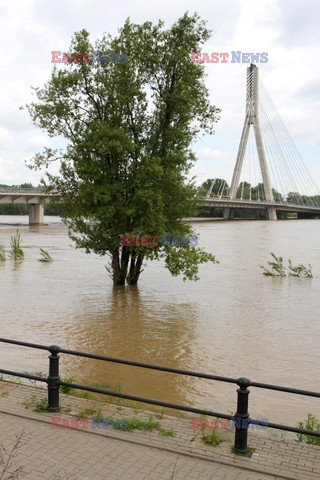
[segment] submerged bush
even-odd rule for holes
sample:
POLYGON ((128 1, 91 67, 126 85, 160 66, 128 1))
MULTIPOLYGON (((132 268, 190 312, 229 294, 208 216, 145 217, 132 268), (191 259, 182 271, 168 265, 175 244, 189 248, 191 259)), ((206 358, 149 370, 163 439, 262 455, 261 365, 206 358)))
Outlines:
POLYGON ((261 269, 263 269, 263 275, 268 276, 277 277, 281 277, 290 276, 302 278, 313 278, 311 265, 306 266, 301 264, 294 266, 289 258, 288 263, 288 267, 285 267, 283 257, 279 256, 278 258, 273 252, 269 252, 273 258, 273 260, 269 261, 268 264, 270 268, 269 269, 261 265, 261 269))
POLYGON ((268 276, 276 277, 277 276, 283 277, 286 276, 286 269, 284 265, 283 264, 283 258, 279 256, 278 258, 274 253, 270 252, 271 256, 273 257, 273 261, 269 261, 268 264, 271 268, 269 271, 266 267, 262 266, 260 267, 264 270, 263 275, 268 276))
POLYGON ((3 261, 7 260, 6 259, 6 255, 5 250, 3 245, 0 245, 0 262, 3 261))
POLYGON ((288 275, 291 276, 303 278, 313 278, 311 266, 309 263, 308 267, 307 267, 302 264, 300 264, 295 267, 292 264, 291 260, 289 258, 288 262, 289 266, 288 268, 289 272, 288 275))

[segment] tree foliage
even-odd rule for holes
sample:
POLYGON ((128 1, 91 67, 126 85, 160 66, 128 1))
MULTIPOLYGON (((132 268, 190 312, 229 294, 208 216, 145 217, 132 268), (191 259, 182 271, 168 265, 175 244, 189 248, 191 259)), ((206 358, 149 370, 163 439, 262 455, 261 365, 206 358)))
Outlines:
POLYGON ((127 53, 127 63, 107 62, 94 63, 89 59, 88 63, 67 63, 60 68, 54 68, 50 79, 43 87, 34 89, 37 101, 26 106, 35 124, 52 136, 67 139, 67 147, 63 150, 45 149, 43 153, 36 154, 30 165, 33 168, 49 167, 53 161, 60 160, 60 175, 47 172, 46 185, 61 198, 63 206, 62 218, 69 228, 69 234, 79 248, 102 255, 110 255, 110 270, 115 284, 137 283, 144 260, 164 257, 166 266, 173 275, 182 274, 189 279, 197 279, 198 264, 209 261, 215 262, 214 256, 199 249, 186 245, 179 247, 134 247, 120 246, 121 234, 154 235, 169 233, 173 235, 191 235, 192 227, 180 221, 183 217, 195 215, 196 207, 196 189, 193 182, 187 181, 187 175, 196 158, 189 146, 200 132, 213 133, 213 126, 218 118, 219 110, 210 104, 208 91, 204 83, 204 66, 190 62, 190 51, 199 50, 210 34, 203 21, 196 15, 185 14, 170 29, 165 29, 163 22, 138 25, 127 20, 117 36, 105 35, 92 46, 87 30, 83 30, 75 34, 68 53, 98 51, 102 52, 127 53))
POLYGON ((227 195, 229 192, 229 186, 227 182, 223 179, 219 178, 214 178, 216 179, 208 179, 204 182, 202 184, 200 188, 199 189, 198 196, 200 196, 207 197, 210 192, 210 196, 218 195, 227 195))

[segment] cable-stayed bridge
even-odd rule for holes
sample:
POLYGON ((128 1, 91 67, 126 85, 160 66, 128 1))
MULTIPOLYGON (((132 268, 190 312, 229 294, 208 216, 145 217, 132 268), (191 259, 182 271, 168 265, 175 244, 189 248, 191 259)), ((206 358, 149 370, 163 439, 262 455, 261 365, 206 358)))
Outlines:
POLYGON ((258 69, 255 65, 251 64, 247 71, 246 112, 239 146, 230 186, 224 180, 215 184, 219 179, 213 181, 206 196, 201 202, 204 206, 224 208, 224 219, 232 218, 235 209, 265 209, 267 213, 266 218, 273 220, 277 220, 277 211, 296 212, 302 217, 320 217, 320 193, 304 163, 277 111, 258 76, 258 69))
MULTIPOLYGON (((239 146, 230 186, 226 182, 219 179, 213 181, 205 197, 200 200, 201 206, 224 208, 224 219, 231 219, 236 209, 266 210, 266 219, 277 220, 277 212, 295 212, 300 217, 320 218, 320 192, 307 169, 288 132, 258 76, 258 68, 252 64, 247 70, 247 84, 245 117, 239 146)), ((47 193, 40 189, 19 189, 0 187, 0 204, 29 204, 29 224, 42 224, 44 219, 44 203, 49 202, 54 196, 47 193)))
POLYGON ((209 207, 223 208, 225 211, 224 219, 232 218, 233 212, 234 209, 256 210, 267 209, 267 219, 277 220, 277 218, 273 217, 273 211, 284 212, 297 213, 299 218, 320 218, 320 207, 294 204, 283 202, 278 202, 261 200, 257 201, 253 200, 237 199, 239 198, 232 199, 227 197, 225 198, 215 198, 210 198, 202 199, 200 203, 204 206, 209 207), (270 209, 274 209, 271 213, 272 217, 270 219, 270 209))
MULTIPOLYGON (((320 217, 320 208, 316 206, 300 205, 292 203, 261 200, 257 201, 236 198, 232 199, 226 195, 215 195, 201 200, 202 205, 208 207, 214 207, 223 208, 228 214, 231 219, 234 209, 254 209, 256 210, 265 209, 269 212, 269 207, 280 212, 293 212, 302 217, 307 217, 316 218, 320 217)), ((44 204, 50 201, 54 196, 43 192, 43 190, 35 188, 33 189, 18 189, 0 187, 0 204, 27 204, 29 207, 29 224, 40 224, 44 223, 44 204)))

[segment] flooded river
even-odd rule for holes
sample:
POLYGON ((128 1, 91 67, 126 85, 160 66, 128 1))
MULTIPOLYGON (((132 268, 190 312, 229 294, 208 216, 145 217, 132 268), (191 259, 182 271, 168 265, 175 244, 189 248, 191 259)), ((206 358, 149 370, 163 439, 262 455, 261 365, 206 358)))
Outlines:
MULTIPOLYGON (((217 256, 221 264, 201 266, 199 282, 183 282, 181 278, 173 278, 160 262, 149 263, 142 274, 139 287, 113 288, 105 267, 107 259, 75 250, 64 226, 57 217, 46 217, 47 225, 28 227, 26 218, 1 216, 0 221, 0 243, 8 247, 18 222, 26 259, 17 265, 10 259, 0 264, 0 337, 45 344, 55 344, 72 349, 232 377, 246 376, 255 381, 320 391, 320 221, 312 220, 266 222, 262 221, 206 222, 193 224, 200 236, 200 245, 217 256), (279 279, 264 277, 259 266, 268 262, 270 250, 297 263, 312 264, 314 279, 283 278, 279 279), (48 250, 54 260, 51 265, 38 262, 40 246, 48 250)), ((236 385, 180 377, 176 375, 61 355, 62 376, 75 376, 79 382, 91 385, 97 382, 114 385, 120 383, 123 392, 230 413, 236 410, 236 385)), ((294 425, 310 412, 320 416, 320 401, 306 397, 251 388, 249 403, 252 417, 294 425)), ((22 371, 47 371, 47 353, 40 351, 0 344, 0 368, 22 371)))

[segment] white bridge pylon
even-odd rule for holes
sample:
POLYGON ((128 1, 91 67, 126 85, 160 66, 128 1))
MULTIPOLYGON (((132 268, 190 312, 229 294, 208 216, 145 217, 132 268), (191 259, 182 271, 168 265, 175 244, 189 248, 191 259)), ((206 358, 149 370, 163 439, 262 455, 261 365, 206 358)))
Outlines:
MULTIPOLYGON (((237 157, 230 188, 230 198, 232 199, 236 198, 237 191, 239 184, 243 163, 248 141, 248 138, 251 126, 253 127, 255 140, 258 154, 260 168, 263 182, 266 201, 272 202, 274 201, 268 167, 265 154, 260 127, 258 105, 259 97, 258 80, 258 67, 252 63, 247 69, 247 81, 246 104, 246 113, 239 147, 237 157)), ((269 220, 277 220, 276 207, 268 207, 267 210, 269 220)), ((224 218, 229 219, 231 215, 231 208, 226 208, 224 211, 224 218)))

